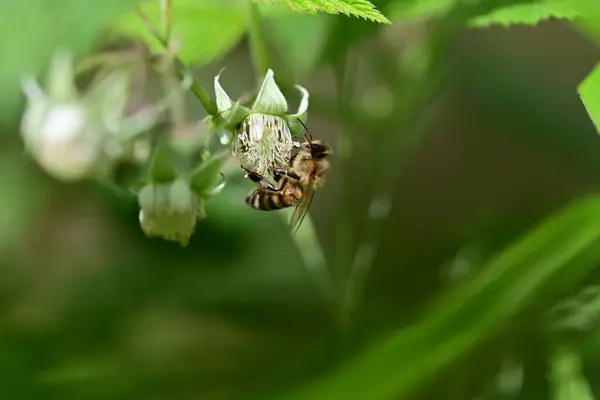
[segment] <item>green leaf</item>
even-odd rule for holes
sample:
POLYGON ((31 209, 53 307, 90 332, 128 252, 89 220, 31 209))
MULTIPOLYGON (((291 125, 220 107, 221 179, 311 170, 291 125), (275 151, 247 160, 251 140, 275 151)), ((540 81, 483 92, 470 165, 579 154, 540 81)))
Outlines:
POLYGON ((371 2, 364 0, 253 0, 258 2, 279 3, 287 6, 296 11, 308 12, 313 13, 320 11, 332 14, 344 14, 350 16, 354 16, 381 23, 391 23, 371 2))
POLYGON ((582 81, 578 87, 578 92, 583 103, 589 115, 597 130, 600 132, 600 63, 595 66, 595 67, 591 73, 582 81))
POLYGON ((582 31, 595 40, 600 45, 600 25, 598 22, 600 19, 600 2, 585 0, 571 0, 570 5, 578 10, 579 18, 574 21, 582 31))
POLYGON ((177 176, 176 159, 176 155, 171 147, 166 143, 159 143, 155 148, 149 167, 149 174, 152 182, 169 182, 174 180, 177 176))
POLYGON ((0 120, 11 116, 19 108, 20 83, 21 77, 28 74, 37 75, 48 65, 56 49, 60 47, 72 52, 77 56, 86 52, 91 48, 98 33, 114 16, 133 6, 132 2, 127 0, 82 1, 79 0, 3 0, 0 15, 0 36, 9 39, 1 40, 0 47, 1 61, 0 68, 0 120))
POLYGON ((197 193, 205 197, 211 195, 212 190, 217 186, 217 182, 224 164, 228 160, 230 153, 226 152, 214 156, 204 161, 192 174, 191 183, 192 189, 197 193))
MULTIPOLYGON (((206 64, 223 56, 231 50, 243 36, 247 29, 247 19, 243 8, 235 2, 220 0, 179 0, 173 2, 172 19, 173 24, 172 39, 180 42, 178 56, 185 63, 200 65, 206 64)), ((147 28, 134 10, 120 16, 113 26, 114 31, 123 35, 142 38, 155 52, 164 52, 163 47, 147 28)), ((143 10, 154 26, 160 29, 161 23, 160 1, 147 1, 140 4, 143 10)))
POLYGON ((495 24, 505 26, 509 26, 515 24, 521 24, 534 25, 551 18, 571 20, 580 15, 578 8, 572 2, 565 0, 543 0, 538 3, 522 4, 515 4, 496 9, 487 14, 473 18, 467 23, 471 27, 488 27, 495 24))
POLYGON ((407 0, 403 1, 392 2, 386 11, 386 15, 393 21, 410 20, 417 20, 426 19, 443 15, 449 12, 456 5, 456 0, 407 0))
POLYGON ((429 380, 445 366, 451 364, 484 339, 505 329, 531 305, 550 304, 561 294, 577 285, 595 268, 600 260, 600 196, 581 199, 551 216, 516 242, 478 268, 479 273, 471 279, 453 287, 448 294, 439 298, 430 311, 426 309, 420 322, 390 335, 330 375, 322 377, 311 385, 281 398, 290 399, 314 399, 350 398, 358 400, 409 398, 420 384, 429 380))

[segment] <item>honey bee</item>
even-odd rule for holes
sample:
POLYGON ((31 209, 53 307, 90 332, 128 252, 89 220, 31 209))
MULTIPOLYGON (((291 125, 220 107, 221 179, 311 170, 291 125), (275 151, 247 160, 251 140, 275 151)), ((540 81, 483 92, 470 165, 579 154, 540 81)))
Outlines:
POLYGON ((332 152, 331 146, 319 140, 313 140, 311 135, 304 123, 298 119, 305 129, 304 137, 305 141, 299 145, 299 149, 290 160, 287 169, 273 167, 273 177, 278 186, 271 184, 266 178, 259 174, 242 167, 247 172, 246 176, 258 185, 246 198, 246 203, 255 209, 265 211, 279 210, 287 207, 296 206, 289 223, 290 229, 295 233, 302 223, 311 204, 314 194, 314 189, 320 187, 324 184, 325 173, 329 166, 327 158, 332 152))

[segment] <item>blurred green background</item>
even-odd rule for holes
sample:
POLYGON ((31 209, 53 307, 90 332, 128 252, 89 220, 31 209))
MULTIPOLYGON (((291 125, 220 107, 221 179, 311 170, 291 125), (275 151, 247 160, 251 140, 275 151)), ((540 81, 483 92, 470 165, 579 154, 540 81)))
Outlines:
MULTIPOLYGON (((0 144, 0 391, 2 399, 369 399, 392 398, 470 399, 589 399, 600 395, 600 332, 595 328, 597 267, 600 257, 600 200, 595 196, 600 182, 600 140, 575 89, 600 58, 597 44, 567 22, 549 20, 538 25, 468 29, 453 23, 462 16, 460 7, 446 16, 389 17, 394 25, 380 25, 344 16, 302 14, 263 6, 262 40, 267 40, 277 78, 294 105, 293 83, 303 84, 311 93, 309 126, 314 136, 332 142, 336 151, 326 186, 317 193, 310 212, 334 282, 351 282, 351 310, 340 310, 338 290, 319 286, 278 213, 257 213, 243 202, 251 188, 233 159, 224 172, 229 182, 224 191, 207 203, 207 218, 199 223, 188 247, 145 237, 139 227, 137 202, 95 183, 63 184, 48 177, 24 151, 18 133, 23 102, 18 93, 18 74, 44 71, 55 46, 66 41, 85 55, 105 46, 128 46, 131 39, 117 39, 105 29, 130 3, 81 1, 10 0, 0 6, 3 58, 0 76, 3 104, 0 144), (549 312, 567 301, 564 324, 549 312), (555 209, 573 203, 564 214, 554 216, 555 209), (579 387, 569 395, 561 394, 565 387, 579 387), (592 299, 571 298, 582 291, 592 299), (580 388, 586 379, 593 393, 580 388)), ((234 98, 254 88, 263 73, 253 68, 255 49, 245 34, 245 9, 229 16, 209 2, 198 0, 199 17, 180 20, 198 30, 189 61, 206 87, 223 67, 222 83, 234 98), (220 36, 216 45, 207 37, 220 36)), ((191 120, 206 115, 192 95, 187 97, 191 120)), ((385 11, 391 2, 373 2, 385 11)))

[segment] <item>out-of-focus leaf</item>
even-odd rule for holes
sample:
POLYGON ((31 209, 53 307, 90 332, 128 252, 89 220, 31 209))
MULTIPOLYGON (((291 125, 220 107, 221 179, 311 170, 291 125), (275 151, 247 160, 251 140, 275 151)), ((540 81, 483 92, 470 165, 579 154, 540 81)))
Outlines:
POLYGON ((588 285, 582 289, 579 293, 560 302, 550 310, 550 322, 553 329, 564 331, 586 331, 594 328, 596 324, 600 319, 600 286, 596 285, 588 285))
POLYGON ((454 7, 456 0, 407 0, 403 1, 392 2, 390 6, 386 9, 386 13, 392 21, 411 20, 419 20, 443 15, 448 12, 454 7))
POLYGON ((509 26, 515 24, 521 24, 534 25, 545 20, 553 18, 570 20, 579 16, 580 14, 579 8, 571 1, 559 0, 542 0, 536 3, 513 4, 500 8, 494 10, 487 14, 473 18, 469 21, 468 25, 472 27, 487 27, 498 24, 498 25, 509 26))
POLYGON ((257 2, 278 3, 283 4, 297 11, 301 11, 313 13, 320 11, 333 14, 340 14, 350 15, 370 20, 375 22, 390 23, 390 21, 370 2, 366 0, 253 0, 257 2))
MULTIPOLYGON (((231 50, 247 30, 247 21, 244 9, 240 4, 234 2, 221 0, 180 0, 174 1, 172 10, 173 26, 172 39, 181 41, 178 56, 183 62, 198 65, 206 64, 221 57, 231 50)), ((121 15, 113 25, 113 29, 118 33, 129 36, 141 37, 155 51, 164 51, 163 47, 147 28, 135 11, 131 11, 121 15)), ((159 29, 161 25, 160 1, 147 1, 140 4, 151 22, 159 29)))
POLYGON ((132 2, 128 0, 83 1, 75 0, 3 0, 0 15, 0 37, 7 38, 0 43, 0 52, 2 59, 0 68, 0 120, 10 117, 17 109, 21 76, 28 74, 38 75, 49 61, 57 47, 63 47, 77 55, 84 53, 91 47, 98 32, 117 14, 132 7, 132 2))
POLYGON ((597 130, 600 132, 600 64, 597 64, 591 73, 582 81, 578 87, 578 91, 581 99, 589 115, 597 130))
POLYGON ((551 300, 561 292, 573 286, 600 262, 600 196, 578 200, 549 218, 518 241, 485 263, 477 276, 461 285, 457 285, 428 311, 421 322, 395 333, 378 343, 341 369, 297 391, 280 397, 287 399, 329 399, 333 398, 372 399, 407 398, 415 389, 488 335, 503 329, 529 305, 551 300))
MULTIPOLYGON (((577 17, 572 22, 586 34, 600 44, 600 24, 597 23, 600 19, 600 2, 587 0, 561 0, 569 3, 568 7, 570 7, 577 11, 577 17)), ((559 0, 553 0, 556 1, 561 1, 559 0)))
POLYGON ((332 17, 327 15, 316 15, 293 12, 286 9, 276 12, 264 13, 269 27, 270 36, 276 44, 280 54, 290 69, 296 73, 298 78, 308 75, 313 69, 317 63, 324 47, 327 36, 327 30, 332 17))
POLYGON ((223 166, 229 157, 229 153, 223 153, 212 157, 203 162, 192 174, 191 183, 192 188, 198 193, 205 194, 209 194, 216 184, 223 166))
POLYGON ((35 222, 36 208, 41 206, 48 196, 49 188, 25 163, 23 158, 17 153, 9 150, 2 153, 0 160, 0 180, 3 186, 3 194, 0 198, 0 257, 5 256, 5 253, 14 249, 17 244, 23 240, 23 236, 35 222))
POLYGON ((551 371, 554 390, 553 400, 594 400, 594 396, 585 377, 583 375, 581 369, 581 359, 579 355, 571 349, 564 347, 558 347, 551 358, 551 371))

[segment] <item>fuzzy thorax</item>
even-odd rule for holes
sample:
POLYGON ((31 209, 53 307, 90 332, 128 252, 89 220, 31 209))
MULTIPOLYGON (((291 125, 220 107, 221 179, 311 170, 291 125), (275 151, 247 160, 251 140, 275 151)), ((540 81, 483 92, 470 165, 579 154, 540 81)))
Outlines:
POLYGON ((253 113, 244 120, 236 132, 236 137, 234 143, 234 153, 243 167, 263 175, 269 175, 272 171, 272 167, 275 166, 282 168, 287 168, 290 160, 293 145, 291 133, 287 123, 282 117, 275 116, 258 113, 253 113))

